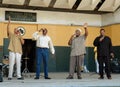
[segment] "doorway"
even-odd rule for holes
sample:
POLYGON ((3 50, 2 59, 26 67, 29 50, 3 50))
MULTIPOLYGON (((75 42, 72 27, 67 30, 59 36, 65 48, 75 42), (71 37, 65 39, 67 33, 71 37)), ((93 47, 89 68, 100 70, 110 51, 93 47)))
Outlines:
POLYGON ((27 61, 27 65, 29 72, 35 72, 36 67, 35 69, 36 65, 35 67, 36 56, 36 41, 34 41, 31 39, 25 39, 24 38, 25 42, 23 46, 23 50, 22 61, 22 72, 24 70, 25 66, 25 60, 27 61), (26 59, 26 58, 27 58, 28 59, 26 59))

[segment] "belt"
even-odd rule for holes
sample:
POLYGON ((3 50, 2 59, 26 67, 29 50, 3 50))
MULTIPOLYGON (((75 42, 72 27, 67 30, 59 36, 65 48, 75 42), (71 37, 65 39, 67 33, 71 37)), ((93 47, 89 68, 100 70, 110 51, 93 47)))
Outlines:
POLYGON ((38 47, 36 48, 45 49, 49 49, 46 47, 38 47))

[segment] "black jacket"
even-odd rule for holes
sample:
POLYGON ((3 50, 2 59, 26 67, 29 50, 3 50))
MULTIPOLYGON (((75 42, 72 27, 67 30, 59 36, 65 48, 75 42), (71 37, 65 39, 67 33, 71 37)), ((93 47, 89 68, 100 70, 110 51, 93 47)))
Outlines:
POLYGON ((102 36, 98 36, 94 41, 94 44, 93 42, 94 46, 97 46, 97 50, 98 56, 110 56, 110 53, 113 53, 112 45, 111 40, 108 36, 105 36, 103 40, 101 42, 99 41, 101 37, 102 36))

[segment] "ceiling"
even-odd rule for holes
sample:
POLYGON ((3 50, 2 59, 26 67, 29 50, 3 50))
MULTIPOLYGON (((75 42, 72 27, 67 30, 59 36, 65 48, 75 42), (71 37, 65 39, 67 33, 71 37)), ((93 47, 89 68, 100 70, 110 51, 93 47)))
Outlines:
POLYGON ((119 7, 120 9, 120 0, 0 0, 0 8, 12 8, 21 9, 36 10, 52 11, 65 12, 83 13, 96 14, 110 13, 116 11, 119 7))

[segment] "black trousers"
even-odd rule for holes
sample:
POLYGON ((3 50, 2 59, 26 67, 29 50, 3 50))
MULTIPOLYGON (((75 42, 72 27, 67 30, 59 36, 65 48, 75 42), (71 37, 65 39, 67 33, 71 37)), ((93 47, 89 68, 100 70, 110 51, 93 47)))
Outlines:
POLYGON ((98 56, 99 69, 99 73, 101 77, 104 77, 104 63, 105 65, 105 72, 107 76, 107 77, 111 77, 110 70, 110 57, 108 56, 98 56))

